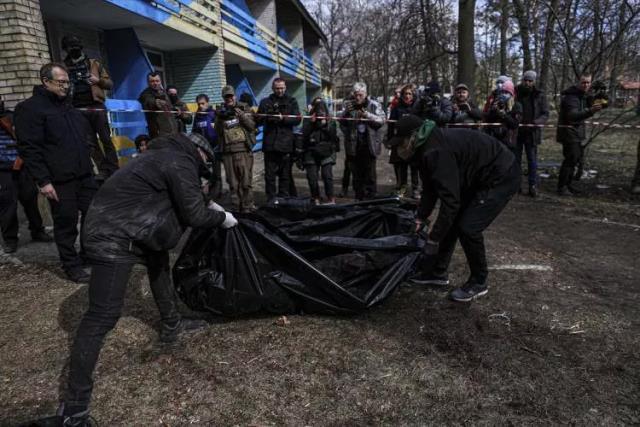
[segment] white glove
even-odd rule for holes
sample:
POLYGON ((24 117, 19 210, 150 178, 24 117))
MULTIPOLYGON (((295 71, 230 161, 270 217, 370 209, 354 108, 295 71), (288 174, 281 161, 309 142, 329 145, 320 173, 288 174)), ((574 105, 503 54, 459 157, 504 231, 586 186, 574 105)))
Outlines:
POLYGON ((208 207, 208 209, 221 212, 224 212, 225 210, 224 208, 215 202, 214 201, 210 201, 207 207, 208 207))
POLYGON ((224 212, 225 214, 225 219, 223 223, 221 225, 222 228, 227 229, 231 228, 237 225, 238 223, 237 219, 230 213, 228 212, 224 212))

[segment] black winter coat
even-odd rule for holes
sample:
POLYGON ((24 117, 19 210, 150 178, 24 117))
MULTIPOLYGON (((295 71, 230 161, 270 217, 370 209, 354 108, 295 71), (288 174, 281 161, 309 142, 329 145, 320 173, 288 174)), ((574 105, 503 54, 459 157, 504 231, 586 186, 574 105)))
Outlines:
POLYGON ((200 187, 199 169, 202 162, 195 147, 185 135, 178 135, 153 139, 148 150, 116 172, 97 192, 89 208, 83 229, 83 244, 88 257, 97 261, 124 262, 138 262, 143 260, 145 254, 151 251, 164 251, 176 246, 186 226, 204 228, 218 226, 225 220, 224 213, 207 209, 200 187))
POLYGON ((562 97, 559 112, 557 133, 556 138, 558 143, 572 143, 576 142, 580 143, 586 139, 586 127, 583 121, 594 115, 590 110, 592 104, 592 100, 586 93, 582 91, 576 86, 572 86, 561 93, 562 97), (561 127, 561 125, 570 125, 570 127, 561 127))
MULTIPOLYGON (((530 93, 525 96, 521 85, 516 86, 516 100, 522 107, 524 113, 524 103, 532 103, 533 115, 533 121, 528 123, 525 122, 523 116, 522 124, 529 124, 544 125, 547 121, 549 117, 549 109, 547 100, 545 94, 541 91, 534 87, 530 93)), ((534 143, 538 145, 542 142, 542 128, 538 127, 519 127, 518 134, 519 139, 525 136, 532 135, 534 143)))
POLYGON ((26 169, 40 187, 50 183, 62 183, 89 176, 93 173, 89 147, 92 130, 88 121, 80 111, 74 109, 68 99, 62 99, 42 86, 34 86, 32 97, 20 103, 16 107, 14 117, 14 123, 18 145, 18 153, 23 160, 26 169))
POLYGON ((423 119, 428 119, 434 121, 440 127, 444 127, 452 119, 453 111, 451 101, 446 98, 441 98, 436 105, 428 104, 424 98, 418 98, 413 105, 413 113, 423 119))
MULTIPOLYGON (((413 107, 414 103, 408 105, 401 100, 394 108, 392 108, 388 118, 391 120, 398 120, 404 116, 414 114, 413 107)), ((391 149, 389 163, 395 164, 396 163, 406 163, 397 154, 397 147, 393 146, 391 149)), ((388 141, 395 136, 395 132, 396 122, 388 122, 387 127, 387 133, 386 140, 388 141)))
POLYGON ((468 199, 478 192, 489 189, 509 172, 514 163, 514 155, 498 140, 486 134, 469 129, 439 129, 435 128, 427 141, 417 154, 417 160, 423 187, 417 218, 424 220, 432 213, 438 199, 441 201, 439 213, 430 234, 431 239, 439 242, 443 239, 455 221, 463 201, 468 199))
MULTIPOLYGON (((292 153, 294 150, 294 135, 293 128, 300 123, 301 118, 297 117, 284 118, 283 121, 273 117, 262 117, 258 116, 257 122, 264 125, 263 134, 262 151, 266 152, 271 151, 286 153, 292 153)), ((258 110, 258 114, 279 114, 300 116, 300 111, 296 99, 286 94, 281 98, 276 97, 274 93, 261 101, 258 110)))
POLYGON ((486 133, 499 140, 506 145, 511 148, 515 147, 517 140, 518 127, 522 116, 522 107, 520 103, 515 100, 510 111, 506 111, 503 116, 496 110, 490 107, 484 115, 484 120, 489 123, 502 123, 504 126, 489 126, 484 129, 486 133))

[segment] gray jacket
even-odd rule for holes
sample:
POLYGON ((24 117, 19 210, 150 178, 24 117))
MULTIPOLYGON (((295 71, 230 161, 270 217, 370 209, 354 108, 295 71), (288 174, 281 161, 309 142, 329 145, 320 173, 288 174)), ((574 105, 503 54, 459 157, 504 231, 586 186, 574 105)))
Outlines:
MULTIPOLYGON (((349 156, 356 156, 356 148, 358 124, 364 124, 367 128, 367 133, 369 149, 372 156, 377 157, 381 152, 381 148, 384 135, 382 128, 386 117, 381 105, 376 100, 367 99, 364 109, 361 116, 363 120, 359 121, 351 120, 344 120, 339 123, 344 136, 345 154, 349 156)), ((342 116, 344 118, 356 118, 361 112, 356 110, 354 111, 345 111, 342 116)))

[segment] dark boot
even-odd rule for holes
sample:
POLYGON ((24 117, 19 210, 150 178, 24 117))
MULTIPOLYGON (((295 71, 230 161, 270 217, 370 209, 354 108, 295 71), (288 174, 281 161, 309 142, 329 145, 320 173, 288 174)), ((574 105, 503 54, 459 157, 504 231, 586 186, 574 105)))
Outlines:
POLYGON ((198 331, 208 326, 208 322, 204 320, 183 318, 174 326, 168 325, 164 323, 162 324, 159 337, 160 341, 164 343, 172 343, 176 342, 181 334, 198 331))
POLYGON ((529 196, 533 198, 536 198, 538 194, 536 185, 530 185, 529 188, 529 196))

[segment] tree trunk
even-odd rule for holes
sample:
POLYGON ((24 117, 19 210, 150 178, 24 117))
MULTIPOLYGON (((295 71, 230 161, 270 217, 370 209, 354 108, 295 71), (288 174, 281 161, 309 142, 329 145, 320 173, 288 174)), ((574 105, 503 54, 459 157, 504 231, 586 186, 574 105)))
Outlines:
MULTIPOLYGON (((552 44, 555 25, 555 20, 554 13, 550 10, 547 16, 547 21, 545 31, 542 56, 537 85, 541 90, 546 91, 548 88, 549 72, 553 46, 552 44)), ((557 10, 558 0, 551 0, 550 5, 553 11, 557 10)))
POLYGON ((640 194, 640 139, 638 140, 637 153, 637 160, 635 173, 634 177, 632 181, 632 191, 636 194, 640 194))
MULTIPOLYGON (((435 40, 430 40, 430 35, 431 33, 429 29, 431 26, 428 21, 427 12, 427 8, 431 7, 429 3, 425 6, 424 0, 420 0, 420 11, 423 33, 425 41, 425 51, 429 58, 434 58, 436 52, 435 45, 435 40)), ((430 79, 433 80, 438 80, 437 62, 432 59, 429 63, 429 70, 431 74, 430 79)), ((425 76, 425 83, 428 78, 429 77, 425 76)))
POLYGON ((458 62, 457 82, 466 84, 469 88, 470 95, 473 95, 475 86, 475 68, 476 64, 475 57, 474 25, 475 17, 475 0, 459 0, 458 23, 458 50, 457 54, 458 62))
POLYGON ((509 16, 508 11, 508 0, 501 0, 500 7, 500 73, 502 75, 507 75, 507 58, 508 42, 507 37, 509 16))
POLYGON ((532 70, 533 66, 530 43, 529 15, 522 0, 513 0, 515 15, 517 19, 520 32, 521 42, 523 54, 523 71, 532 70))

